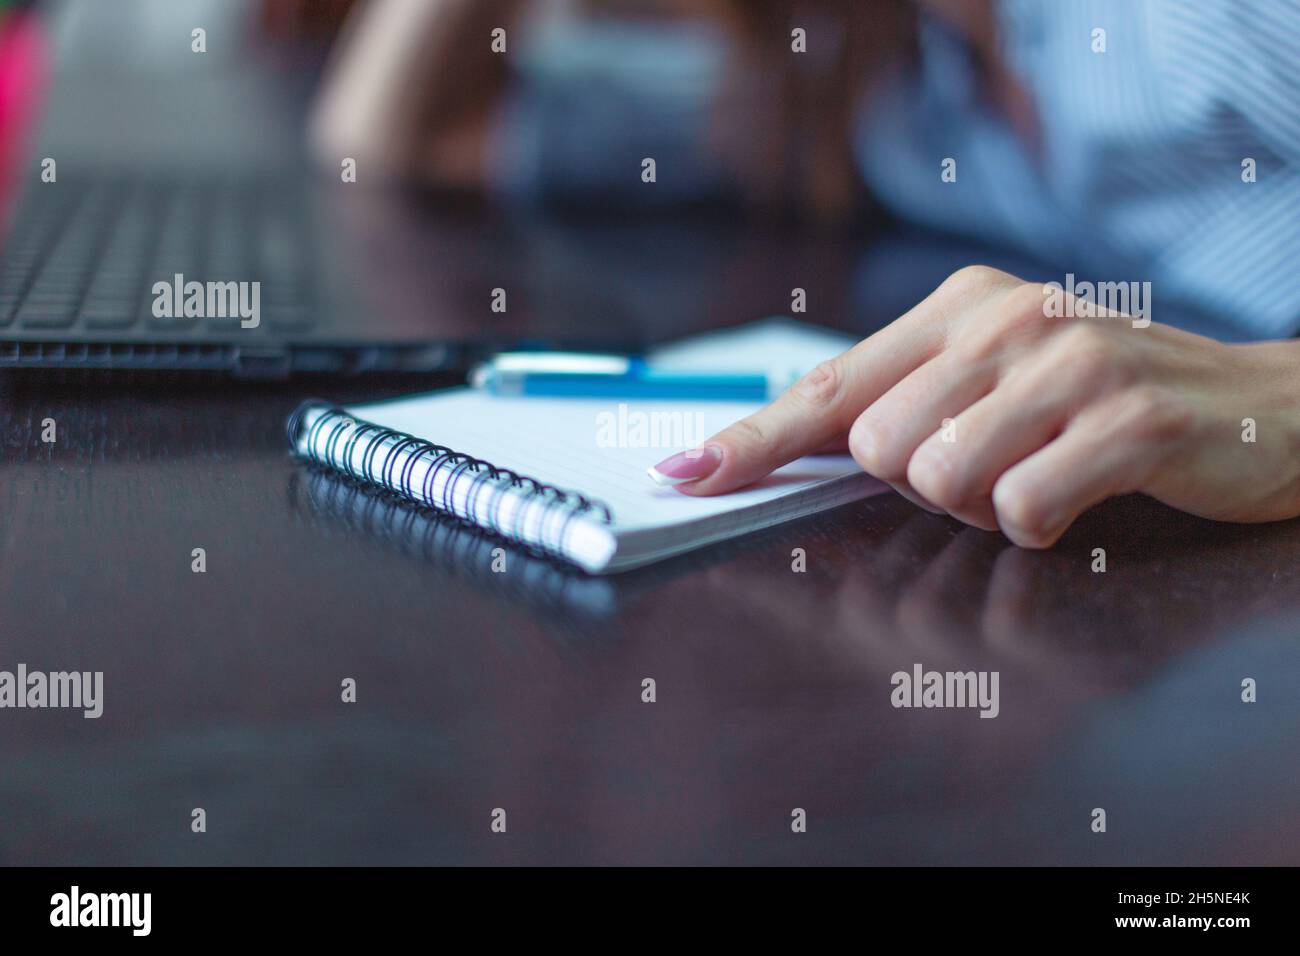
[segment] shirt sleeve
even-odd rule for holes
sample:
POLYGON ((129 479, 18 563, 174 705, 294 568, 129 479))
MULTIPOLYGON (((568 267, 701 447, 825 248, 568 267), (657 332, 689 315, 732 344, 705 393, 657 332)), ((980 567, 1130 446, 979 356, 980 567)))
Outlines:
POLYGON ((1194 4, 1180 0, 1152 0, 1144 5, 1155 63, 1173 105, 1186 113, 1222 110, 1241 116, 1278 157, 1294 162, 1300 157, 1300 0, 1197 0, 1194 4))

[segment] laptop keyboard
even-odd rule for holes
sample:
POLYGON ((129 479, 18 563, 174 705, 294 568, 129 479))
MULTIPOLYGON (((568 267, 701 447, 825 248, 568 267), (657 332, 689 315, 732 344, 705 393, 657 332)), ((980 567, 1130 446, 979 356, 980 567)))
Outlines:
POLYGON ((305 332, 314 325, 316 315, 309 229, 301 195, 293 188, 268 183, 212 185, 102 182, 81 186, 62 183, 33 188, 16 214, 0 256, 0 334, 15 328, 51 333, 59 339, 83 331, 134 336, 144 333, 191 333, 198 338, 305 332), (161 281, 171 286, 179 273, 187 283, 260 282, 259 326, 242 328, 240 315, 154 316, 154 284, 161 281))

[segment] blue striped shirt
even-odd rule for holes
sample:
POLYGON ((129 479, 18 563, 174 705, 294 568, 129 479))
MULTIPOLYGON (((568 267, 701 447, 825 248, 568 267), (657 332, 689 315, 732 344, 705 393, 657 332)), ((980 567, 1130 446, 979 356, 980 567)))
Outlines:
MULTIPOLYGON (((867 185, 886 206, 905 220, 1022 250, 1097 281, 1150 281, 1154 321, 1188 307, 1220 318, 1225 338, 1269 338, 1300 331, 1300 4, 1293 0, 1002 0, 996 5, 1002 58, 1035 107, 1041 142, 1033 151, 981 96, 970 53, 960 38, 923 16, 917 69, 897 77, 867 103, 855 138, 859 165, 867 185), (955 181, 945 182, 940 173, 946 160, 955 160, 955 181)), ((703 146, 725 41, 668 27, 619 32, 607 27, 571 29, 567 45, 583 49, 589 69, 557 85, 544 69, 525 73, 500 154, 514 166, 498 170, 501 188, 524 193, 595 190, 611 182, 627 183, 627 164, 649 155, 677 173, 653 193, 657 199, 694 198, 725 183, 725 172, 703 146)), ((551 35, 548 55, 563 60, 565 43, 551 35)))

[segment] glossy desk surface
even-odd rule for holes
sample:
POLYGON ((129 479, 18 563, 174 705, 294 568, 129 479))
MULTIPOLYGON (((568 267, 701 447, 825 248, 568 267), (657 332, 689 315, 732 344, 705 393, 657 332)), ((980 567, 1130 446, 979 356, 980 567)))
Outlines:
POLYGON ((0 864, 626 863, 1300 863, 1300 522, 1241 528, 1191 519, 1142 498, 1115 500, 1087 515, 1054 550, 1033 554, 887 495, 619 577, 589 580, 515 555, 499 575, 474 537, 423 519, 402 523, 390 508, 302 468, 286 454, 283 419, 307 393, 357 400, 435 384, 429 380, 265 385, 105 382, 32 375, 0 382, 0 669, 103 670, 104 716, 92 721, 72 711, 0 710, 0 864), (970 709, 894 709, 890 675, 913 668, 1000 673, 1000 715, 986 720, 970 709), (191 833, 191 810, 206 810, 207 833, 191 833), (1258 702, 1240 701, 1245 677, 1257 680, 1258 702), (493 809, 506 810, 507 833, 490 831, 493 809), (1093 808, 1106 809, 1107 832, 1092 833, 1093 808), (793 809, 806 810, 807 833, 791 832, 793 809), (206 549, 206 573, 191 571, 193 548, 206 549), (44 419, 57 421, 57 443, 41 442, 44 419), (343 679, 356 680, 357 702, 341 702, 343 679), (792 572, 792 549, 805 549, 807 572, 792 572), (1094 548, 1106 549, 1106 572, 1092 571, 1094 548), (656 702, 642 702, 643 679, 655 679, 656 702))

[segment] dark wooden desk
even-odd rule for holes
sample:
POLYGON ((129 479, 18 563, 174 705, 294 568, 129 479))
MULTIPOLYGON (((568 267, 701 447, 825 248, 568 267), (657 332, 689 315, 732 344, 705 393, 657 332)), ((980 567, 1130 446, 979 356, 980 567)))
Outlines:
POLYGON ((429 380, 241 386, 218 383, 98 382, 33 375, 0 381, 0 669, 103 670, 106 702, 98 721, 67 711, 0 710, 0 864, 610 863, 1300 863, 1300 522, 1242 528, 1194 520, 1142 499, 1115 500, 1087 515, 1054 550, 1035 554, 887 496, 616 578, 588 579, 520 558, 498 575, 477 539, 428 521, 397 521, 391 508, 305 470, 288 456, 282 422, 307 393, 359 400, 432 384, 429 380), (1001 714, 892 708, 890 675, 919 663, 927 669, 998 671, 1001 714), (1240 702, 1244 677, 1258 681, 1258 703, 1240 702), (193 808, 207 811, 207 833, 190 832, 193 808), (506 809, 507 833, 490 832, 493 809, 506 809), (1107 810, 1107 833, 1090 832, 1096 807, 1107 810), (357 703, 341 702, 343 679, 357 681, 357 703), (807 811, 807 833, 791 832, 793 809, 807 811), (192 573, 192 549, 205 548, 207 572, 192 573), (1093 548, 1106 549, 1107 572, 1091 571, 1093 548), (57 443, 41 442, 43 419, 57 422, 57 443), (806 550, 807 572, 791 571, 792 549, 806 550), (657 702, 641 702, 645 677, 656 680, 657 702))

